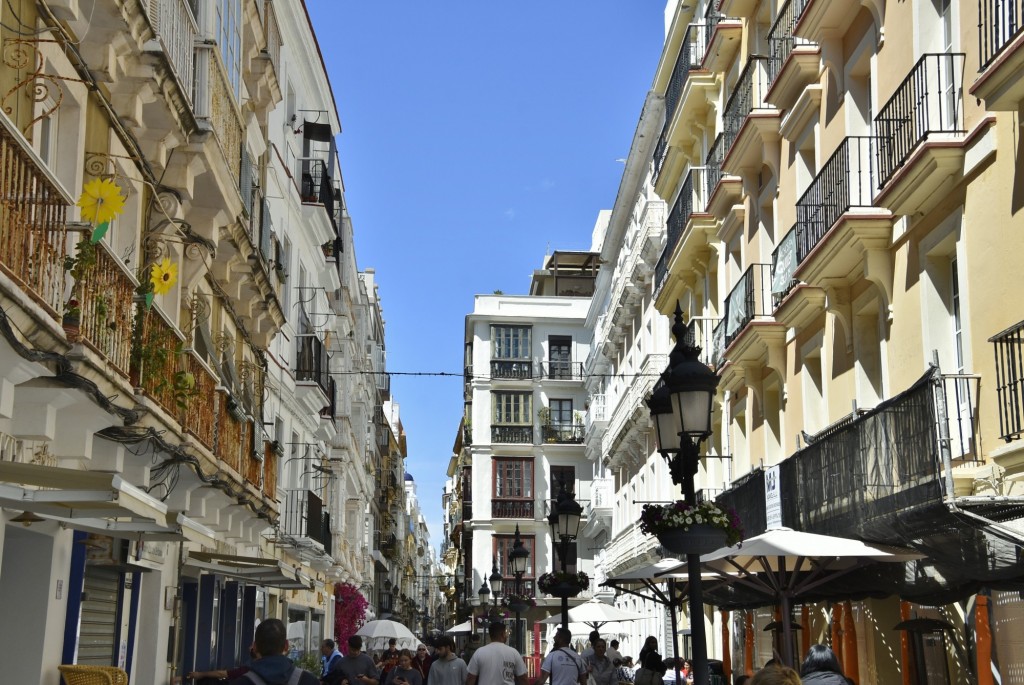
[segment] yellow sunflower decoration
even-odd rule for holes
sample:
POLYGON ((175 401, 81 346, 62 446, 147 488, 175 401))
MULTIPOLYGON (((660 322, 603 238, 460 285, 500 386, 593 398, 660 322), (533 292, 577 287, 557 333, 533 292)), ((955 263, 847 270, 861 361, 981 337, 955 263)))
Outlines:
POLYGON ((105 224, 123 212, 126 198, 121 194, 121 188, 109 178, 97 178, 84 185, 82 193, 76 203, 81 209, 82 219, 98 225, 105 224))
POLYGON ((169 292, 176 282, 178 269, 177 264, 173 262, 168 258, 165 258, 161 261, 153 264, 151 271, 150 278, 153 288, 152 292, 156 295, 163 295, 169 292))

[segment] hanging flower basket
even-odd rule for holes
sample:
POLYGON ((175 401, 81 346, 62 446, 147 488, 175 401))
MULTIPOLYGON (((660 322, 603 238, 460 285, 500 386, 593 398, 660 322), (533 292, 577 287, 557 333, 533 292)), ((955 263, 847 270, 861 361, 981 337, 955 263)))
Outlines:
POLYGON ((590 577, 584 572, 573 573, 563 572, 552 572, 543 574, 538 578, 537 587, 544 593, 557 597, 574 597, 578 595, 585 589, 589 587, 590 577))
POLYGON ((517 613, 521 613, 525 612, 530 608, 536 606, 536 602, 532 596, 524 594, 508 593, 502 600, 503 604, 510 610, 517 613))
POLYGON ((640 529, 643 533, 656 536, 664 548, 675 554, 707 554, 723 547, 736 545, 743 540, 743 531, 735 511, 724 509, 714 502, 702 502, 692 506, 681 500, 665 505, 644 504, 640 520, 640 529))
POLYGON ((512 611, 516 613, 524 613, 529 609, 531 605, 526 602, 522 602, 514 601, 508 603, 508 608, 512 611))
POLYGON ((666 550, 678 555, 695 554, 700 555, 707 554, 727 546, 727 534, 725 530, 706 524, 692 524, 689 529, 678 528, 665 531, 657 534, 658 540, 666 550))

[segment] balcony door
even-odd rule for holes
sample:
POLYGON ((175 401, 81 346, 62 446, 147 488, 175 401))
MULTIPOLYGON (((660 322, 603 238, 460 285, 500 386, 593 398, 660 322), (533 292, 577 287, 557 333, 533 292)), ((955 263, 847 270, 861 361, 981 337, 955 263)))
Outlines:
POLYGON ((556 379, 572 379, 572 341, 571 337, 558 336, 551 336, 549 339, 549 378, 556 379))

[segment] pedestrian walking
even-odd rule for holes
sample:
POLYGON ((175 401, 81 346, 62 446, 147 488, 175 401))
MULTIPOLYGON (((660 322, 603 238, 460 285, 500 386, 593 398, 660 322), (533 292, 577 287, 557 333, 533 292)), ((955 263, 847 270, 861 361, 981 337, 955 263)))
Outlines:
POLYGON ((468 668, 466 662, 454 653, 455 645, 454 640, 447 636, 441 636, 436 643, 436 655, 430 667, 429 677, 431 685, 465 685, 468 674, 468 668))
POLYGON ((258 657, 251 665, 250 671, 232 680, 229 685, 319 685, 316 676, 296 667, 287 656, 288 644, 286 628, 279 619, 266 619, 256 628, 253 647, 258 657))
POLYGON ((409 649, 404 649, 399 652, 396 667, 389 671, 384 681, 384 685, 423 685, 422 677, 419 672, 413 666, 413 656, 409 649))
POLYGON ((506 644, 508 630, 503 622, 492 622, 488 631, 490 642, 475 651, 467 667, 468 673, 466 685, 487 685, 526 685, 526 664, 519 652, 506 644))
POLYGON ((571 641, 571 632, 564 628, 559 628, 555 633, 553 650, 543 659, 541 666, 541 674, 534 685, 544 685, 550 679, 552 685, 588 685, 588 671, 587 666, 582 657, 574 651, 570 645, 571 641))

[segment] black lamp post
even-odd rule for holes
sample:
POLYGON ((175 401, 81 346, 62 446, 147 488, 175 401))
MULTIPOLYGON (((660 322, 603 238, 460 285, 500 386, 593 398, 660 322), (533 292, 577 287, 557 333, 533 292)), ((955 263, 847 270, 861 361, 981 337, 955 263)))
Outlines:
MULTIPOLYGON (((479 604, 481 608, 482 617, 484 620, 485 625, 482 631, 486 637, 487 633, 486 618, 488 614, 488 607, 490 591, 485 578, 478 591, 479 600, 479 604)), ((484 640, 486 643, 486 638, 484 640)))
MULTIPOLYGON (((548 517, 548 521, 552 531, 553 542, 557 539, 559 543, 556 548, 561 562, 561 569, 563 573, 567 573, 567 563, 568 549, 570 542, 576 539, 583 511, 583 507, 576 501, 573 494, 567 490, 566 485, 563 480, 557 499, 548 517)), ((568 594, 563 593, 561 597, 562 625, 567 631, 569 622, 568 613, 568 594)))
POLYGON ((422 612, 422 635, 425 642, 428 638, 428 631, 430 619, 429 608, 429 580, 428 582, 428 587, 424 589, 423 593, 422 612))
POLYGON ((515 633, 516 649, 522 653, 523 649, 523 637, 520 632, 520 614, 521 604, 518 600, 522 595, 522 578, 527 569, 529 561, 529 552, 525 547, 521 539, 519 525, 517 524, 512 548, 508 556, 509 565, 515 577, 515 593, 518 597, 515 606, 515 633))
POLYGON ((499 601, 502 591, 503 577, 499 572, 497 565, 497 559, 496 556, 492 558, 492 572, 489 577, 491 590, 494 597, 494 604, 497 605, 499 601))
MULTIPOLYGON (((700 463, 699 445, 702 441, 711 435, 712 402, 717 388, 718 376, 698 358, 700 350, 688 336, 688 330, 683 322, 681 309, 677 303, 672 331, 677 342, 669 356, 669 364, 647 403, 654 421, 659 451, 668 463, 673 482, 681 486, 685 502, 692 506, 696 505, 694 479, 700 463)), ((693 649, 694 685, 709 685, 709 676, 703 608, 700 562, 700 554, 687 554, 691 635, 693 649)), ((674 609, 670 608, 675 623, 674 609)))

